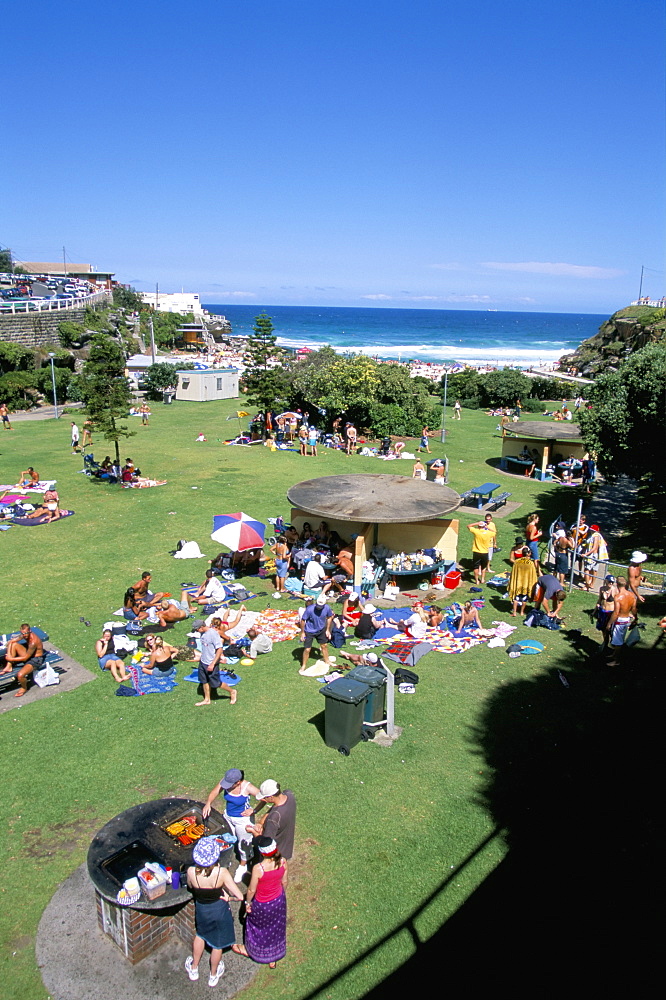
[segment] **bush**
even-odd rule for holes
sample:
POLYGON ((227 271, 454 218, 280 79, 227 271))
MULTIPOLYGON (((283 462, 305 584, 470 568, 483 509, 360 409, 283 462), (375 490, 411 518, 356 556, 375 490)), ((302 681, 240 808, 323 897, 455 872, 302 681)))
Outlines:
POLYGON ((0 376, 0 396, 6 404, 10 410, 22 409, 37 404, 37 372, 20 371, 7 373, 0 376))
POLYGON ((543 413, 545 408, 543 399, 528 398, 522 401, 522 411, 530 413, 543 413))
POLYGON ((86 333, 85 329, 82 325, 72 321, 63 321, 58 324, 59 341, 63 348, 79 348, 89 338, 86 333))
POLYGON ((521 373, 509 367, 483 375, 480 381, 480 395, 483 405, 494 406, 513 407, 518 399, 523 399, 529 397, 531 390, 531 379, 521 373))
MULTIPOLYGON (((36 386, 48 402, 54 404, 53 393, 53 382, 50 365, 36 373, 36 386)), ((56 387, 56 395, 58 403, 61 404, 66 401, 68 387, 72 374, 70 369, 54 367, 54 372, 56 387)))
POLYGON ((35 364, 35 351, 10 342, 0 342, 0 374, 18 371, 25 371, 34 370, 35 364))
POLYGON ((481 402, 479 396, 472 396, 470 397, 464 397, 459 400, 462 407, 469 409, 477 409, 481 407, 481 402))

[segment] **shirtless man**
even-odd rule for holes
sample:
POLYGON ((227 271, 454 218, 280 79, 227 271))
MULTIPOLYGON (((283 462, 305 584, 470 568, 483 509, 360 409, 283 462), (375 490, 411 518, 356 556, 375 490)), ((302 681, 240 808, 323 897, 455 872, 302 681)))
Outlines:
POLYGON ((92 426, 93 428, 92 420, 88 419, 84 421, 82 428, 83 432, 81 443, 81 448, 84 449, 88 446, 93 446, 92 433, 92 426))
POLYGON ((158 608, 158 615, 165 624, 170 624, 187 618, 188 616, 186 611, 182 609, 179 602, 173 599, 167 599, 160 602, 158 608))
POLYGON ((9 641, 5 657, 6 665, 0 673, 9 673, 18 665, 22 665, 16 677, 20 689, 15 693, 15 697, 21 697, 26 694, 28 687, 28 680, 35 668, 39 669, 43 666, 45 655, 42 641, 30 628, 29 624, 25 623, 20 625, 21 637, 9 641))
POLYGON ((164 592, 155 593, 150 591, 149 586, 151 579, 151 573, 147 571, 142 574, 140 581, 133 585, 134 593, 135 598, 141 601, 146 608, 159 604, 164 598, 164 592))
POLYGON ((347 427, 345 435, 346 437, 346 451, 347 455, 355 453, 357 438, 357 431, 354 425, 350 423, 347 427))
POLYGON ((346 550, 342 550, 335 558, 335 568, 332 574, 332 587, 341 593, 347 593, 347 580, 353 579, 354 573, 354 567, 352 559, 348 555, 346 550))
POLYGON ((645 599, 639 594, 638 589, 643 579, 642 575, 641 566, 648 558, 646 554, 638 550, 632 552, 627 572, 628 580, 628 588, 634 595, 639 603, 643 603, 645 599))
POLYGON ((414 463, 413 467, 412 478, 424 480, 426 479, 426 468, 420 458, 414 463))
POLYGON ((620 652, 624 645, 627 632, 630 626, 637 620, 637 601, 636 596, 631 590, 627 589, 627 581, 625 577, 618 576, 616 580, 617 594, 614 600, 614 607, 608 625, 610 635, 611 659, 607 661, 609 666, 617 666, 620 652))
POLYGON ((9 430, 13 429, 10 421, 9 412, 5 402, 0 405, 0 417, 4 430, 9 429, 9 430))
POLYGON ((39 473, 35 471, 33 467, 28 467, 28 469, 20 472, 19 485, 22 486, 35 487, 39 482, 39 473))

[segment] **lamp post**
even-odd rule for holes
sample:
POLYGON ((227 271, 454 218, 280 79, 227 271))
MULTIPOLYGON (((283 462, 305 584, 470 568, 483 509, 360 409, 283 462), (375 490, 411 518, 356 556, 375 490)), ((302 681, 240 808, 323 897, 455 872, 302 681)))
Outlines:
POLYGON ((444 443, 446 439, 445 421, 447 400, 448 378, 448 370, 446 370, 444 378, 443 406, 442 415, 441 442, 444 443))
POLYGON ((51 365, 52 382, 54 405, 54 419, 58 419, 59 415, 57 402, 56 387, 55 375, 54 366, 54 359, 55 355, 54 352, 49 352, 50 363, 51 365))

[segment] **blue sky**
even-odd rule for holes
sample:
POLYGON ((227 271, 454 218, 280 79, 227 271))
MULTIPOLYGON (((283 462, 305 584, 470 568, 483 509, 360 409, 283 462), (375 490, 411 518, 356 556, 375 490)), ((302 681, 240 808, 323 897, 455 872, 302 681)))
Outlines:
POLYGON ((664 17, 662 0, 545 3, 479 0, 470 5, 423 1, 263 2, 118 0, 97 10, 77 0, 61 5, 35 0, 28 6, 3 7, 5 121, 1 176, 0 242, 23 260, 53 260, 88 261, 143 290, 195 290, 208 302, 612 312, 637 296, 641 266, 646 265, 644 293, 664 295, 664 17))

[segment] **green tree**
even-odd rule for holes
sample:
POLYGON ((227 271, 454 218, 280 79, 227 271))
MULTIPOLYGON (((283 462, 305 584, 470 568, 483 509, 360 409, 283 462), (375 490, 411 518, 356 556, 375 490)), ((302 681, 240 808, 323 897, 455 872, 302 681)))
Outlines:
POLYGON ((6 373, 18 371, 25 371, 34 370, 35 366, 35 351, 12 342, 8 342, 0 341, 0 373, 6 373))
POLYGON ((9 273, 13 271, 11 251, 6 249, 0 249, 0 272, 9 273))
POLYGON ((129 382, 125 375, 125 360, 121 350, 116 341, 103 334, 97 334, 92 338, 89 357, 83 368, 83 376, 79 382, 81 396, 93 425, 94 430, 102 434, 105 439, 114 443, 116 462, 120 465, 119 440, 135 435, 126 424, 121 423, 122 419, 127 416, 132 400, 129 382))
POLYGON ((177 367, 176 365, 164 362, 160 362, 150 366, 145 373, 142 380, 148 396, 154 400, 160 400, 165 390, 175 388, 178 383, 178 371, 188 368, 194 368, 191 363, 177 367))
POLYGON ((265 409, 283 405, 287 401, 289 394, 289 381, 287 371, 288 357, 285 351, 277 346, 277 338, 273 331, 272 319, 263 313, 256 317, 253 332, 248 338, 244 359, 246 370, 243 376, 243 385, 249 404, 265 409))
MULTIPOLYGON (((480 387, 481 375, 473 369, 467 369, 451 374, 447 377, 447 404, 452 405, 457 398, 464 405, 474 408, 480 406, 480 387)), ((439 384, 442 395, 444 390, 444 377, 439 384)))
POLYGON ((491 406, 502 406, 506 407, 515 405, 517 400, 530 395, 531 380, 520 372, 510 368, 505 368, 482 376, 479 383, 481 404, 491 406))
POLYGON ((579 413, 579 422, 586 447, 595 454, 600 469, 605 476, 611 479, 623 474, 636 478, 650 476, 661 483, 666 482, 666 345, 654 344, 639 350, 621 364, 618 371, 599 376, 587 394, 592 408, 579 413))
POLYGON ((113 302, 114 306, 123 308, 131 312, 140 312, 146 308, 145 304, 139 293, 133 287, 117 286, 113 288, 113 302))
POLYGON ((68 348, 79 349, 86 343, 89 337, 84 326, 78 323, 71 321, 63 321, 58 324, 58 335, 60 343, 64 348, 68 348))
POLYGON ((10 409, 14 410, 36 405, 38 392, 37 383, 37 373, 33 371, 11 371, 0 375, 0 398, 10 409))

